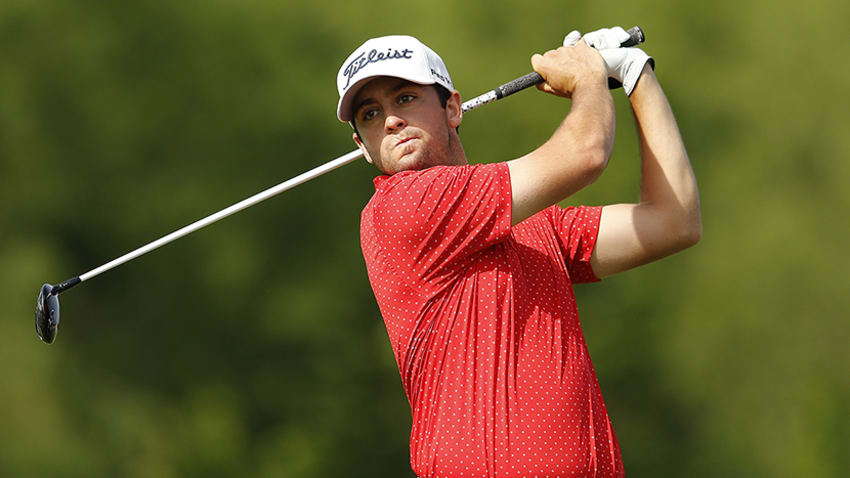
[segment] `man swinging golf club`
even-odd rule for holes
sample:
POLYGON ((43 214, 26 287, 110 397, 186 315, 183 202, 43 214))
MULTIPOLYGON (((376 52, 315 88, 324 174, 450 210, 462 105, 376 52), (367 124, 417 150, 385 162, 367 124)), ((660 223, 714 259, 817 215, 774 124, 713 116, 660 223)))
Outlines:
POLYGON ((569 33, 562 47, 531 58, 532 67, 544 78, 539 90, 572 100, 569 112, 549 140, 521 158, 470 165, 456 131, 462 120, 461 100, 439 55, 408 35, 369 39, 346 59, 338 73, 338 118, 354 126, 354 140, 368 160, 384 174, 374 180, 376 192, 361 214, 361 243, 370 282, 384 320, 412 412, 410 455, 412 470, 420 477, 624 476, 621 454, 579 324, 572 283, 595 281, 663 257, 695 244, 702 233, 697 185, 671 109, 653 71, 653 60, 638 48, 619 48, 627 33, 618 27, 586 34, 569 33), (641 191, 639 203, 562 209, 556 204, 592 183, 606 167, 614 139, 615 110, 607 78, 621 82, 632 106, 640 139, 641 191))

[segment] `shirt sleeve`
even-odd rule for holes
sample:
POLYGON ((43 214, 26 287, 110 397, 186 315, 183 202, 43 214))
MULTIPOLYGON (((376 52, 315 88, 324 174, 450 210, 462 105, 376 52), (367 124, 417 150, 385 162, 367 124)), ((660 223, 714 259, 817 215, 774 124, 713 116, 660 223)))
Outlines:
POLYGON ((580 283, 595 282, 600 280, 595 274, 591 266, 590 259, 598 237, 602 206, 589 207, 585 206, 571 207, 565 209, 555 205, 549 209, 551 218, 563 252, 568 272, 573 283, 580 283))
POLYGON ((459 263, 477 252, 509 237, 511 224, 511 198, 510 179, 506 162, 459 166, 439 166, 420 171, 402 172, 390 177, 382 187, 381 198, 373 210, 374 240, 380 241, 383 254, 412 265, 423 276, 437 274, 442 267, 459 263))

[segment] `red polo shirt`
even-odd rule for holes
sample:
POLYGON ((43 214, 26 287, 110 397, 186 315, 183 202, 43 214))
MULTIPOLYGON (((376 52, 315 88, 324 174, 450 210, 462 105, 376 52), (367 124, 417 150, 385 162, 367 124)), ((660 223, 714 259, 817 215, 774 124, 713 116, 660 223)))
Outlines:
POLYGON ((507 163, 437 167, 375 178, 376 192, 361 214, 361 243, 370 281, 384 320, 412 412, 410 451, 412 470, 420 477, 607 477, 624 475, 621 456, 580 327, 572 283, 597 281, 589 261, 597 237, 601 208, 582 207, 562 209, 555 205, 511 227, 511 188, 507 163))

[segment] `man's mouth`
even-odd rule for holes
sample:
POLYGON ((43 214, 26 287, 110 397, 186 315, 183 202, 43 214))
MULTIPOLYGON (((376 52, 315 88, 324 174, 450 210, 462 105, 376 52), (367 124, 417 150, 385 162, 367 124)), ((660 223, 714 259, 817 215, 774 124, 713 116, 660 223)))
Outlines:
POLYGON ((396 143, 393 149, 396 150, 396 154, 400 157, 413 153, 416 149, 416 141, 420 138, 414 137, 408 137, 410 138, 405 138, 396 143))
POLYGON ((408 137, 410 138, 405 138, 399 141, 395 146, 396 147, 397 147, 406 143, 412 140, 419 139, 415 137, 408 137))

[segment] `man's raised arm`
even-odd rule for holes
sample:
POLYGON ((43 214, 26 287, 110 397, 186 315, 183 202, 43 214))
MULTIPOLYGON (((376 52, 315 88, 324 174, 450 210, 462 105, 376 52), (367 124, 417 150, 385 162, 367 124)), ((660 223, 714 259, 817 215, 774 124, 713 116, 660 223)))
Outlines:
POLYGON ((538 85, 538 89, 560 96, 573 98, 569 113, 549 140, 538 148, 525 156, 508 162, 511 179, 512 197, 512 224, 516 224, 536 213, 572 195, 598 178, 606 166, 613 144, 615 125, 614 103, 607 85, 607 71, 604 61, 598 52, 581 40, 574 46, 566 46, 532 57, 532 66, 546 81, 538 85))
POLYGON ((630 97, 640 139, 642 169, 640 202, 636 204, 622 204, 605 206, 602 211, 598 238, 591 259, 592 268, 598 277, 605 277, 659 259, 696 244, 702 235, 698 189, 694 174, 670 105, 650 65, 646 63, 630 97))

